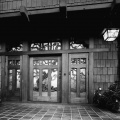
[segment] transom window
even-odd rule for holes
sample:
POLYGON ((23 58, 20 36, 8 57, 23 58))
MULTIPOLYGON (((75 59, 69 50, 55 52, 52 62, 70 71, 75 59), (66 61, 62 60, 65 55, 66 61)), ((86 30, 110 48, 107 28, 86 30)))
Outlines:
POLYGON ((71 64, 86 64, 86 58, 71 58, 71 64))
POLYGON ((88 43, 87 45, 86 41, 74 40, 74 38, 72 38, 70 42, 70 49, 84 49, 88 48, 88 43))
POLYGON ((23 51, 23 44, 21 43, 13 43, 15 44, 11 43, 9 44, 7 44, 7 51, 9 52, 22 51, 23 51))
POLYGON ((49 50, 61 50, 61 42, 51 42, 39 43, 35 42, 37 43, 31 43, 31 51, 39 51, 46 50, 44 51, 49 50))
POLYGON ((8 60, 8 65, 12 66, 16 66, 17 64, 17 66, 20 65, 20 60, 8 60))

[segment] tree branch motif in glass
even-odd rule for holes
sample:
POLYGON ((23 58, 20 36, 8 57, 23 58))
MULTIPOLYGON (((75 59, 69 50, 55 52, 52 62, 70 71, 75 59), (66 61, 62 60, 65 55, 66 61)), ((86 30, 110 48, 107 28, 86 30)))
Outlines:
POLYGON ((7 50, 9 52, 22 51, 23 51, 23 44, 21 42, 20 44, 12 45, 13 44, 8 45, 7 50))
POLYGON ((75 41, 70 41, 70 49, 86 49, 86 43, 82 44, 84 43, 80 43, 75 41))
POLYGON ((8 65, 13 66, 20 66, 20 60, 8 60, 8 65))
POLYGON ((44 66, 49 65, 58 65, 58 60, 56 59, 46 59, 44 60, 34 60, 33 63, 34 66, 37 66, 46 65, 44 66))
POLYGON ((47 42, 49 43, 45 42, 47 43, 32 43, 31 46, 31 51, 40 51, 45 50, 43 51, 52 50, 61 50, 61 42, 47 42))

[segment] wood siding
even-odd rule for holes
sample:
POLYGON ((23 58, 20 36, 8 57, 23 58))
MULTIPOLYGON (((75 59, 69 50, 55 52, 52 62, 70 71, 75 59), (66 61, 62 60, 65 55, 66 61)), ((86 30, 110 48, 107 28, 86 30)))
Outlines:
POLYGON ((53 8, 62 6, 66 6, 65 5, 69 7, 70 6, 79 6, 84 5, 82 6, 92 5, 104 3, 107 4, 105 3, 110 3, 114 1, 112 0, 0 0, 0 13, 6 13, 15 12, 19 11, 21 5, 22 6, 23 6, 27 8, 27 10, 36 10, 40 9, 53 8))
POLYGON ((118 80, 118 54, 117 41, 111 42, 106 42, 100 39, 99 40, 95 40, 95 42, 94 47, 97 48, 109 48, 109 51, 107 52, 101 52, 97 53, 99 52, 94 53, 94 67, 93 71, 94 75, 93 79, 94 83, 94 90, 98 89, 98 87, 101 87, 104 91, 108 89, 109 86, 117 80, 118 80))

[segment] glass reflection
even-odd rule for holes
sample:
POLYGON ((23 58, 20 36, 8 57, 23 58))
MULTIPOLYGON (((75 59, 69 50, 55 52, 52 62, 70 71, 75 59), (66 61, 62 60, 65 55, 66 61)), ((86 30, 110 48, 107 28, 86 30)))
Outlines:
POLYGON ((18 69, 17 72, 17 88, 20 88, 20 69, 18 69))
POLYGON ((76 68, 72 68, 71 71, 71 95, 72 97, 76 97, 76 89, 77 75, 77 69, 76 68))
POLYGON ((34 69, 33 72, 33 89, 34 91, 38 91, 39 89, 39 69, 34 69))
POLYGON ((48 96, 48 93, 47 95, 48 91, 48 69, 43 69, 42 74, 42 96, 48 96))
POLYGON ((51 90, 52 92, 57 91, 57 76, 58 72, 57 69, 52 69, 51 76, 52 80, 51 81, 51 90))
POLYGON ((12 80, 13 76, 12 75, 13 71, 11 70, 9 70, 9 85, 8 86, 9 90, 12 90, 12 83, 13 81, 12 80))
POLYGON ((48 65, 48 60, 43 60, 43 65, 48 65))
POLYGON ((57 84, 58 76, 57 78, 58 74, 58 70, 54 68, 54 69, 51 70, 51 79, 52 77, 51 82, 51 97, 52 101, 57 101, 57 84))
POLYGON ((80 71, 80 93, 86 92, 86 86, 85 85, 86 83, 85 78, 86 80, 86 75, 85 70, 86 72, 85 68, 81 68, 80 71))

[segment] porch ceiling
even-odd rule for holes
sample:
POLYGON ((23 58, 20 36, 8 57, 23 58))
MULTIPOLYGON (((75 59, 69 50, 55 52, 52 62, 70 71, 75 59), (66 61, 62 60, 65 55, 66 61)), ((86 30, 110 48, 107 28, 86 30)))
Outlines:
MULTIPOLYGON (((103 28, 108 27, 108 26, 110 22, 110 8, 105 8, 107 9, 86 10, 80 11, 67 12, 67 18, 64 17, 63 14, 57 13, 45 14, 37 15, 33 15, 29 16, 30 18, 30 22, 27 22, 27 20, 20 16, 16 17, 5 18, 1 18, 0 21, 2 30, 1 34, 4 41, 6 38, 7 42, 8 40, 12 41, 17 40, 32 40, 44 38, 66 37, 75 36, 81 37, 100 36, 101 32, 102 32, 103 28)), ((114 15, 112 18, 112 20, 115 26, 120 27, 120 23, 119 22, 120 18, 118 13, 114 15)))

